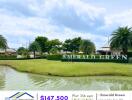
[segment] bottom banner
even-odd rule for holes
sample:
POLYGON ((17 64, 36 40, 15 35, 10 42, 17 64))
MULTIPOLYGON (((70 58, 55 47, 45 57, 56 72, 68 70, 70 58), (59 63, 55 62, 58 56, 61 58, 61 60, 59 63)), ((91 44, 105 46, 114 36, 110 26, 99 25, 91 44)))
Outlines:
POLYGON ((124 92, 120 91, 0 91, 0 100, 132 100, 132 91, 122 91, 124 92))

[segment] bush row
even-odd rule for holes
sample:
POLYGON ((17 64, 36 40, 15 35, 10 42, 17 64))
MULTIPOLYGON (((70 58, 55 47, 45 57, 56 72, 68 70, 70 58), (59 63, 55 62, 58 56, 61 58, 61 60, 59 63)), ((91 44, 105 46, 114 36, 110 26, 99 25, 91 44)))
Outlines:
POLYGON ((12 60, 16 59, 16 55, 0 55, 0 60, 12 60))
MULTIPOLYGON (((126 63, 128 62, 128 60, 118 60, 114 59, 110 60, 104 59, 62 59, 62 55, 60 54, 57 54, 53 55, 44 55, 40 57, 36 58, 37 59, 42 59, 55 60, 65 61, 74 62, 113 62, 126 63)), ((17 60, 16 56, 14 55, 8 55, 10 56, 4 55, 0 55, 0 60, 17 60)), ((129 62, 132 62, 132 57, 130 58, 129 58, 129 62)), ((22 58, 24 59, 20 59, 18 60, 28 59, 30 58, 22 58)), ((100 55, 96 55, 97 57, 100 55)))
POLYGON ((131 63, 132 63, 132 57, 130 57, 128 62, 131 63))
POLYGON ((61 60, 62 59, 62 55, 61 54, 58 54, 54 55, 47 55, 46 59, 51 60, 61 60))
POLYGON ((132 57, 132 52, 129 52, 127 53, 128 57, 132 57))
POLYGON ((62 59, 62 61, 73 62, 111 62, 124 63, 128 63, 128 60, 119 60, 113 59, 109 60, 105 59, 68 59, 70 60, 66 59, 62 59))

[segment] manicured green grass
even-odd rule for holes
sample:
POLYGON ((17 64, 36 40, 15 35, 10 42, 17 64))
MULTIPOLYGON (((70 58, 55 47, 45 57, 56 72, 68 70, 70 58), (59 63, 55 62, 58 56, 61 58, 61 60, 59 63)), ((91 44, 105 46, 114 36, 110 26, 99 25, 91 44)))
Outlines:
POLYGON ((41 74, 48 75, 66 76, 97 76, 107 76, 105 75, 112 76, 131 76, 132 78, 132 64, 113 63, 101 63, 77 62, 69 62, 53 61, 41 59, 36 59, 32 60, 0 60, 0 64, 3 65, 9 65, 13 68, 19 71, 26 72, 41 74))

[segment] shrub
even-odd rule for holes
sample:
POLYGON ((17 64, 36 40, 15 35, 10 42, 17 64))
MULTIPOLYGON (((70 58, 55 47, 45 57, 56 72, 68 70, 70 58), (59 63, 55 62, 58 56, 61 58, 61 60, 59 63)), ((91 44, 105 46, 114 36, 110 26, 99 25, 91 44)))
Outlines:
POLYGON ((16 55, 0 55, 0 60, 12 60, 16 59, 16 55))
POLYGON ((100 59, 62 59, 62 61, 75 62, 111 62, 124 63, 128 63, 128 61, 126 60, 114 60, 100 59))
POLYGON ((57 54, 53 55, 48 55, 47 58, 49 60, 61 60, 62 59, 62 55, 60 54, 57 54))
POLYGON ((130 57, 128 62, 131 63, 132 63, 132 57, 130 57))
POLYGON ((129 52, 127 53, 128 57, 132 57, 132 52, 129 52))

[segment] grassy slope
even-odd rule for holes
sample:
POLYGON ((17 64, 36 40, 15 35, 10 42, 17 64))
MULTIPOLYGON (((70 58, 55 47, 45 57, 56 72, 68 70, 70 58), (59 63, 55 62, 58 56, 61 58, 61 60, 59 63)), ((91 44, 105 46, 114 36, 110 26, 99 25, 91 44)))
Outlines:
POLYGON ((19 71, 35 73, 40 74, 56 75, 61 76, 88 76, 93 75, 91 76, 102 75, 110 75, 127 76, 132 76, 132 64, 128 64, 110 63, 97 63, 79 62, 66 62, 54 61, 42 60, 38 59, 40 60, 0 60, 0 64, 7 65, 9 65, 19 71))

